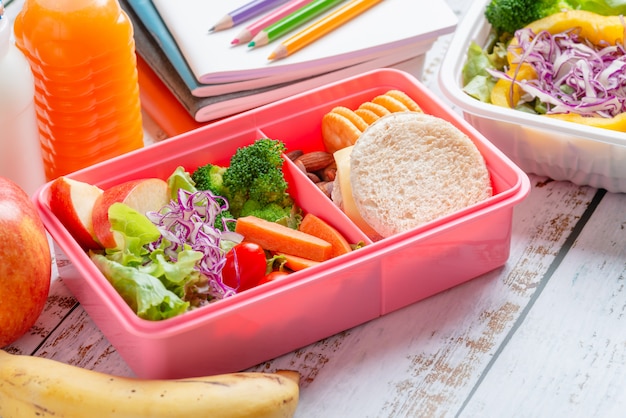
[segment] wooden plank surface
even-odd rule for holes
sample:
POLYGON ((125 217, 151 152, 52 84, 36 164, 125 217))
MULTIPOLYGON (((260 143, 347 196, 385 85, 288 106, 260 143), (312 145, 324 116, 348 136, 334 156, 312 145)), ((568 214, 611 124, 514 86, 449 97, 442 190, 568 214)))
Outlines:
MULTIPOLYGON (((528 198, 515 208, 510 258, 506 265, 469 282, 372 321, 249 369, 261 371, 285 368, 298 370, 303 376, 298 417, 380 417, 451 416, 486 417, 517 416, 615 416, 626 407, 626 390, 622 382, 626 369, 626 329, 623 325, 626 308, 626 295, 623 290, 626 273, 626 194, 614 194, 531 175, 532 190, 528 198)), ((5 349, 10 352, 41 356, 116 375, 133 376, 132 372, 59 279, 54 279, 48 303, 32 332, 5 349)), ((451 36, 444 36, 437 41, 426 57, 423 82, 437 93, 437 72, 451 36)), ((447 0, 460 18, 471 4, 462 0, 447 0)))
POLYGON ((626 374, 626 293, 624 289, 626 278, 626 194, 607 194, 603 198, 556 270, 544 279, 522 321, 512 330, 509 341, 484 373, 484 379, 464 409, 464 415, 493 417, 507 415, 508 411, 520 411, 520 416, 552 416, 556 417, 593 416, 603 417, 622 416, 626 408, 626 395, 624 381, 626 374))

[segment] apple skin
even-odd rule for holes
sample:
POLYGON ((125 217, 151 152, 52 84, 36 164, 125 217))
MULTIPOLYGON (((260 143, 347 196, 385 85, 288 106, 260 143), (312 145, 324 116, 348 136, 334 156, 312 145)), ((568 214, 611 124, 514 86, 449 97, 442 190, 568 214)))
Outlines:
POLYGON ((24 190, 8 178, 0 177, 0 347, 4 347, 18 340, 33 326, 43 310, 49 293, 51 277, 51 251, 47 235, 42 221, 35 207, 24 190))
POLYGON ((104 190, 94 204, 92 215, 92 220, 95 233, 97 238, 104 248, 115 248, 117 244, 115 237, 111 229, 111 224, 108 217, 108 209, 113 203, 120 202, 126 204, 141 213, 144 214, 150 211, 157 211, 169 203, 170 199, 169 194, 169 189, 166 181, 156 178, 147 178, 143 179, 132 180, 113 186, 104 190))
POLYGON ((92 249, 96 250, 102 248, 98 240, 93 227, 92 216, 93 207, 97 199, 103 192, 98 186, 64 177, 59 177, 50 184, 50 194, 49 205, 51 210, 55 215, 68 230, 81 247, 86 250, 92 249))

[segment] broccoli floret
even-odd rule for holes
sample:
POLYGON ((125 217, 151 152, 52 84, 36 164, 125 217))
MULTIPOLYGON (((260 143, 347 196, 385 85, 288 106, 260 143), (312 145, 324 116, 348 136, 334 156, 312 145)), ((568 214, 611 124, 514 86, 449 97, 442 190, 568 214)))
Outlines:
POLYGON ((222 210, 216 217, 214 225, 215 228, 221 231, 231 231, 231 232, 235 231, 236 221, 232 214, 229 210, 222 210))
POLYGON ((236 218, 254 213, 259 217, 271 221, 290 216, 294 203, 293 199, 287 193, 287 184, 282 169, 283 161, 282 154, 286 148, 284 142, 262 137, 249 146, 239 148, 231 158, 229 166, 223 173, 223 189, 230 206, 230 210, 236 218))
POLYGON ((271 203, 266 205, 262 205, 257 201, 250 199, 243 206, 240 216, 255 216, 269 221, 278 223, 296 230, 302 219, 302 213, 301 209, 294 205, 292 200, 288 201, 292 203, 286 203, 283 205, 276 203, 271 203))
POLYGON ((210 191, 217 196, 221 196, 224 194, 223 181, 223 175, 226 169, 227 168, 223 167, 209 163, 203 166, 198 167, 191 175, 192 180, 195 182, 195 187, 199 190, 210 191))
POLYGON ((291 207, 284 207, 274 203, 262 206, 258 201, 250 199, 251 200, 246 201, 242 207, 240 216, 254 216, 273 222, 286 217, 290 215, 291 207))
MULTIPOLYGON (((273 222, 277 222, 296 229, 302 219, 301 212, 287 191, 288 186, 282 170, 283 160, 282 155, 286 148, 283 142, 267 138, 261 138, 249 146, 238 148, 232 157, 228 167, 218 166, 210 163, 199 167, 191 174, 191 178, 198 190, 209 190, 215 195, 225 199, 229 208, 217 220, 215 227, 223 230, 222 218, 230 218, 235 219, 242 216, 253 215, 273 222)), ((226 222, 228 230, 234 230, 235 222, 226 222)))
POLYGON ((487 20, 495 30, 512 34, 517 30, 522 28, 532 22, 561 11, 572 10, 576 8, 572 2, 567 0, 492 0, 487 6, 485 10, 485 16, 487 20))
MULTIPOLYGON (((228 207, 230 203, 225 195, 225 189, 223 185, 223 175, 226 169, 225 167, 219 166, 210 163, 199 167, 192 173, 190 177, 194 183, 195 190, 209 191, 215 196, 222 207, 228 207)), ((222 231, 235 231, 235 218, 229 209, 223 209, 217 216, 214 225, 215 228, 222 231)))

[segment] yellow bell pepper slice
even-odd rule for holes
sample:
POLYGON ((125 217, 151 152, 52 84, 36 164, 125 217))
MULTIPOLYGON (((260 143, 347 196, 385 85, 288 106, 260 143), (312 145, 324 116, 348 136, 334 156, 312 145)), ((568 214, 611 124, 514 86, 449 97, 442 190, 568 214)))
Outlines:
POLYGON ((575 123, 607 129, 615 131, 626 132, 626 113, 622 113, 611 118, 582 116, 582 115, 571 113, 566 114, 554 114, 542 115, 555 119, 567 121, 575 123))
MULTIPOLYGON (((515 108, 517 105, 523 92, 520 86, 505 79, 499 79, 494 86, 491 93, 491 103, 502 107, 515 108)), ((523 65, 512 64, 506 74, 512 78, 518 80, 526 80, 536 78, 536 73, 533 67, 526 63, 521 64, 523 65)))
POLYGON ((546 30, 552 34, 560 33, 575 28, 580 28, 582 37, 597 45, 604 43, 614 45, 618 42, 622 42, 624 35, 624 25, 620 16, 604 16, 591 12, 580 10, 572 10, 564 12, 557 13, 531 23, 526 26, 536 33, 546 30))

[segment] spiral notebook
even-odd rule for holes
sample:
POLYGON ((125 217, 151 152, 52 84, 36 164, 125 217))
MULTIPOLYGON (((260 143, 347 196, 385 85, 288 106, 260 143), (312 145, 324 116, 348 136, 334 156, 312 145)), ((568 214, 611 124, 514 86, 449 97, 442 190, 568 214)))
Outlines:
POLYGON ((422 43, 432 43, 433 39, 453 31, 457 22, 456 16, 444 0, 430 0, 427 7, 422 7, 415 13, 415 0, 386 0, 371 8, 295 54, 277 61, 269 61, 267 58, 278 42, 292 34, 287 34, 266 46, 258 48, 249 48, 245 45, 232 46, 230 42, 241 30, 241 25, 225 30, 209 33, 210 26, 224 15, 250 0, 227 1, 185 0, 180 1, 162 0, 152 0, 153 5, 168 29, 196 80, 202 84, 216 84, 287 75, 293 80, 328 72, 380 58, 388 54, 389 50, 422 43))

